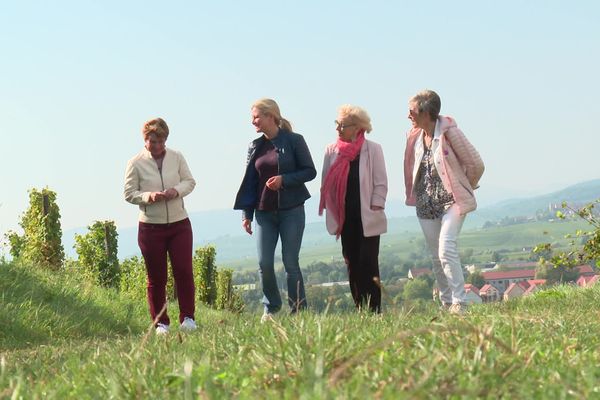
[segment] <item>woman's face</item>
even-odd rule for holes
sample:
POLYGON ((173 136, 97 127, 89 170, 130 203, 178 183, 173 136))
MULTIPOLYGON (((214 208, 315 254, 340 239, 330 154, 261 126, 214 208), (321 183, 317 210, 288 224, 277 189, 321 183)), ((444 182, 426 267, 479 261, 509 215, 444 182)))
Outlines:
POLYGON ((423 124, 430 120, 428 113, 418 113, 418 105, 415 103, 409 103, 409 108, 408 119, 412 122, 412 126, 416 128, 423 128, 426 126, 423 124))
POLYGON ((336 126, 336 130, 338 133, 338 137, 343 141, 349 142, 353 141, 356 137, 359 130, 359 127, 351 122, 349 118, 339 114, 335 122, 336 126))
POLYGON ((166 138, 159 137, 155 134, 150 134, 145 141, 145 148, 151 153, 152 157, 158 158, 163 155, 166 149, 166 138))
POLYGON ((265 129, 269 129, 276 125, 274 119, 273 115, 264 114, 256 108, 254 106, 251 111, 252 119, 252 123, 255 127, 257 133, 258 132, 265 133, 265 129))

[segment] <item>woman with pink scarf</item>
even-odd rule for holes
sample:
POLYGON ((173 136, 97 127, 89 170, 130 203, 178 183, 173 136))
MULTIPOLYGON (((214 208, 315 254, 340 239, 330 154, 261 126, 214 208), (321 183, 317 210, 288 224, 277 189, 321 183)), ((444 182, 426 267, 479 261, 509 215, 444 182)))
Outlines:
POLYGON ((372 130, 370 118, 365 110, 356 106, 344 105, 339 108, 336 121, 337 141, 327 146, 324 157, 319 215, 326 209, 326 225, 329 233, 341 239, 343 255, 348 269, 350 289, 357 308, 367 307, 378 314, 381 310, 381 296, 378 260, 380 235, 387 231, 387 220, 384 211, 387 193, 387 177, 383 152, 380 144, 365 139, 365 134, 372 130))

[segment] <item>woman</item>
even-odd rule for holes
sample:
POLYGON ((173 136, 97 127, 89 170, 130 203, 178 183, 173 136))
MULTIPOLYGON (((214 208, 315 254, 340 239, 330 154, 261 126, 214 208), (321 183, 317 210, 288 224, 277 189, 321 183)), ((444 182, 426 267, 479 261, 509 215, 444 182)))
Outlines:
POLYGON ((439 115, 441 104, 440 96, 430 90, 425 90, 418 93, 409 100, 409 112, 408 117, 412 123, 412 129, 408 132, 404 163, 404 171, 407 205, 416 207, 417 216, 433 259, 433 269, 440 292, 440 296, 443 306, 453 313, 462 314, 466 311, 464 282, 464 278, 457 246, 457 240, 467 213, 476 209, 476 202, 474 192, 484 171, 484 165, 478 153, 465 136, 452 118, 439 115))
POLYGON ((169 134, 169 129, 164 119, 156 118, 144 123, 142 130, 145 145, 143 150, 129 161, 126 168, 124 193, 126 201, 139 206, 138 244, 144 258, 148 276, 147 295, 151 317, 154 321, 157 334, 167 334, 170 322, 166 308, 167 264, 167 254, 170 259, 173 271, 180 311, 179 318, 182 330, 196 330, 196 324, 194 319, 195 307, 195 290, 192 267, 192 229, 182 198, 192 192, 196 183, 182 154, 164 146, 169 134))
POLYGON ((282 117, 277 103, 271 99, 260 99, 254 103, 251 109, 252 123, 261 136, 249 144, 245 173, 234 204, 234 209, 242 210, 242 227, 249 234, 253 233, 251 224, 255 214, 256 218, 258 261, 263 294, 264 313, 261 322, 267 321, 282 308, 282 302, 278 288, 274 268, 274 254, 279 236, 282 242, 282 258, 287 277, 288 301, 292 314, 307 307, 303 278, 299 264, 299 255, 305 224, 304 202, 311 196, 304 183, 316 178, 316 171, 309 150, 302 136, 293 132, 290 123, 282 117))
POLYGON ((320 216, 326 208, 326 225, 329 233, 341 238, 343 255, 348 269, 350 289, 357 308, 367 305, 372 312, 381 312, 381 295, 378 260, 380 235, 387 231, 387 220, 384 211, 387 193, 387 176, 383 153, 380 145, 365 138, 365 134, 372 130, 369 116, 366 111, 359 107, 344 104, 338 111, 338 116, 335 122, 338 139, 326 148, 323 166, 321 196, 319 210, 320 216))

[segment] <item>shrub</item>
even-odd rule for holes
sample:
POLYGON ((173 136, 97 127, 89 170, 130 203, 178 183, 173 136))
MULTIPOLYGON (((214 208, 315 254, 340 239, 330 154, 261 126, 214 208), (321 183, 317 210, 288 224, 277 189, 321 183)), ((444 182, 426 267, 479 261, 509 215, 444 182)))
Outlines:
POLYGON ((79 258, 79 262, 82 268, 88 271, 98 284, 105 287, 118 287, 119 283, 119 265, 117 253, 118 248, 117 239, 118 235, 114 221, 97 221, 88 228, 89 232, 84 235, 75 235, 75 248, 79 258))
POLYGON ((210 246, 201 247, 196 249, 193 258, 193 264, 198 300, 203 303, 211 306, 215 304, 216 296, 216 268, 215 264, 216 254, 216 250, 214 246, 208 245, 210 246))
POLYGON ((59 207, 56 203, 56 193, 46 188, 39 191, 33 187, 29 192, 30 205, 26 212, 22 215, 19 224, 25 233, 21 236, 11 230, 6 234, 10 247, 10 252, 14 259, 19 260, 29 265, 34 265, 53 270, 57 270, 62 266, 64 259, 64 249, 61 241, 62 235, 59 207))

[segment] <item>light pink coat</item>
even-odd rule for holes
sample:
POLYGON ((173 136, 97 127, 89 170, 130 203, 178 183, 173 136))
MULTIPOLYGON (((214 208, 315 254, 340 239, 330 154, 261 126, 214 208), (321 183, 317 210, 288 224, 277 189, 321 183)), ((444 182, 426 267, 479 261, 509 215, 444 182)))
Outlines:
MULTIPOLYGON (((376 236, 387 232, 387 219, 384 210, 388 188, 387 176, 382 148, 380 144, 373 142, 369 140, 365 140, 361 148, 359 164, 360 199, 361 205, 361 219, 363 227, 363 233, 365 237, 376 236), (380 210, 372 210, 371 206, 383 208, 380 210)), ((338 154, 335 142, 326 147, 323 165, 322 176, 322 185, 324 181, 328 171, 335 161, 338 154)), ((330 234, 335 235, 337 231, 338 225, 332 213, 326 212, 326 223, 327 229, 330 234)))
MULTIPOLYGON (((446 190, 453 195, 455 203, 458 207, 461 215, 474 211, 477 207, 474 191, 478 186, 479 181, 484 171, 484 164, 478 152, 465 136, 451 117, 439 116, 437 122, 432 147, 435 167, 446 190)), ((419 128, 412 128, 407 135, 407 141, 404 159, 404 172, 406 195, 406 204, 410 206, 416 206, 416 200, 413 188, 416 181, 418 170, 424 153, 423 142, 423 131, 419 128)))

